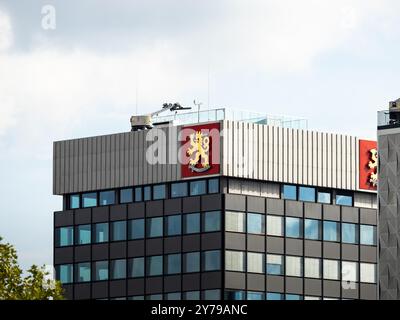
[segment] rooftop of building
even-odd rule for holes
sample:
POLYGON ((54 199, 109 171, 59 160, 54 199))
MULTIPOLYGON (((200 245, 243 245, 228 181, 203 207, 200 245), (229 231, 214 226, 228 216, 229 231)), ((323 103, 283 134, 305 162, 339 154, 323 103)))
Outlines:
POLYGON ((270 115, 262 113, 228 108, 219 108, 213 109, 178 113, 167 115, 157 116, 153 118, 153 124, 170 122, 174 125, 184 125, 217 121, 226 120, 241 121, 260 124, 296 129, 308 129, 308 120, 303 118, 283 116, 270 115))

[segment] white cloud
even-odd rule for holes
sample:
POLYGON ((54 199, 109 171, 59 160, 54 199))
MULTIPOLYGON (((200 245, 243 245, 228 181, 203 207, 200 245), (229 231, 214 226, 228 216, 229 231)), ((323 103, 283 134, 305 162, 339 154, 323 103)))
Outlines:
POLYGON ((5 13, 1 11, 0 12, 0 52, 8 50, 11 47, 12 43, 12 33, 11 22, 9 16, 5 13))

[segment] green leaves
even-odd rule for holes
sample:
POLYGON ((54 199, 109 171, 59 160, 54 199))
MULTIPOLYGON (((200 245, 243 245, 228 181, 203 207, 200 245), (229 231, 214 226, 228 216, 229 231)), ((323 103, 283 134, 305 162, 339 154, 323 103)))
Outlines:
POLYGON ((60 282, 45 278, 50 274, 46 271, 44 266, 40 267, 33 265, 27 272, 27 276, 23 278, 23 270, 19 267, 17 253, 15 249, 11 244, 2 242, 3 239, 0 236, 0 300, 59 300, 63 299, 63 290, 60 282))

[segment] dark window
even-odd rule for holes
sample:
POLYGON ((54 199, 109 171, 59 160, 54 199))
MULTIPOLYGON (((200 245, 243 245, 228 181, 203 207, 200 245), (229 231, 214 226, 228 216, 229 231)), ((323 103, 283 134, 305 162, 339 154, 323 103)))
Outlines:
POLYGON ((290 185, 283 185, 283 189, 282 196, 283 199, 296 200, 297 200, 297 190, 296 186, 290 185))
POLYGON ((97 206, 97 193, 93 192, 94 193, 86 193, 82 195, 83 206, 84 208, 89 207, 93 207, 97 206))
POLYGON ((307 187, 299 187, 299 199, 300 201, 315 202, 315 188, 307 187))
POLYGON ((336 222, 330 221, 324 221, 323 224, 323 240, 325 241, 329 241, 338 242, 340 237, 340 224, 336 222))
POLYGON ((163 235, 163 219, 162 217, 159 217, 155 218, 148 218, 147 221, 147 237, 151 238, 156 237, 162 237, 163 235))
POLYGON ((70 209, 76 209, 80 207, 80 198, 79 194, 73 194, 75 195, 70 195, 70 209))
POLYGON ((181 183, 172 183, 171 186, 171 198, 182 197, 184 197, 188 195, 188 184, 185 182, 181 183))
POLYGON ((348 206, 352 206, 353 204, 353 199, 351 195, 338 193, 336 195, 336 205, 348 206))
POLYGON ((357 225, 355 224, 346 223, 342 223, 342 242, 345 243, 356 244, 358 243, 358 239, 357 234, 358 234, 357 229, 357 225))
POLYGON ((265 215, 253 213, 248 213, 247 216, 247 231, 248 233, 257 234, 264 234, 265 232, 265 215))
POLYGON ((247 300, 264 300, 264 293, 260 292, 254 292, 248 291, 247 294, 247 300))
POLYGON ((143 195, 144 201, 148 201, 151 200, 151 186, 147 186, 143 188, 143 195))
POLYGON ((128 203, 133 202, 133 192, 132 188, 127 188, 129 189, 124 189, 120 190, 120 203, 128 203))
POLYGON ((235 291, 227 290, 229 291, 225 291, 224 298, 226 300, 244 300, 245 298, 245 292, 243 291, 235 291))
POLYGON ((211 290, 204 290, 203 293, 203 300, 220 300, 221 294, 221 293, 219 289, 215 289, 211 290))
POLYGON ((61 283, 65 284, 72 283, 73 281, 73 265, 71 264, 68 264, 64 265, 60 265, 56 267, 57 278, 61 283))
POLYGON ((75 278, 77 282, 87 282, 91 281, 91 272, 90 263, 88 262, 86 263, 79 263, 75 265, 75 274, 76 274, 75 278))
POLYGON ((143 201, 142 188, 143 187, 136 187, 135 190, 135 202, 139 202, 143 201))
POLYGON ((143 239, 145 235, 145 220, 143 219, 135 219, 129 221, 129 238, 130 240, 139 239, 143 239))
POLYGON ((95 273, 95 281, 99 281, 108 280, 108 261, 97 261, 94 263, 95 273))
POLYGON ((184 233, 187 234, 199 233, 200 231, 200 214, 198 213, 190 213, 192 214, 188 214, 184 215, 184 233))
POLYGON ((305 219, 304 224, 304 236, 306 239, 315 240, 321 240, 321 222, 318 220, 309 219, 305 219))
POLYGON ((267 293, 266 299, 269 300, 283 300, 283 294, 279 293, 267 293))
POLYGON ((204 215, 204 224, 203 231, 205 232, 209 232, 220 231, 221 227, 221 215, 220 211, 212 211, 210 212, 205 212, 204 215))
POLYGON ((144 265, 144 257, 137 257, 139 258, 134 258, 129 260, 128 268, 129 276, 133 278, 142 277, 144 277, 144 270, 145 272, 144 265))
POLYGON ((200 300, 200 291, 189 291, 184 293, 184 300, 200 300))
POLYGON ((111 279, 122 279, 126 278, 126 260, 124 259, 120 259, 116 260, 112 260, 111 263, 111 279))
POLYGON ((181 254, 169 254, 171 255, 167 255, 166 268, 166 274, 176 274, 181 273, 181 254))
POLYGON ((285 296, 285 300, 303 300, 301 295, 291 294, 286 294, 285 296))
POLYGON ((74 236, 73 227, 62 227, 56 229, 56 246, 68 246, 73 245, 74 241, 74 236))
POLYGON ((77 245, 90 244, 91 242, 91 225, 89 224, 87 225, 80 225, 76 227, 76 243, 77 245))
POLYGON ((318 196, 317 200, 319 203, 330 204, 331 202, 331 193, 328 191, 318 191, 318 196))
POLYGON ((365 245, 376 245, 376 227, 371 225, 360 225, 360 244, 365 245))
POLYGON ((166 185, 162 184, 164 185, 157 185, 153 186, 153 200, 165 199, 166 197, 166 185))
POLYGON ((126 221, 117 221, 111 223, 111 230, 112 234, 111 235, 111 240, 114 241, 121 241, 126 240, 126 221))
POLYGON ((188 253, 185 253, 184 256, 184 264, 183 262, 184 267, 184 271, 185 273, 200 272, 200 252, 192 252, 188 253))
POLYGON ((173 293, 167 293, 166 296, 166 300, 173 300, 178 301, 176 300, 181 300, 181 292, 175 292, 173 293))
POLYGON ((181 233, 181 216, 179 215, 172 215, 174 216, 169 216, 165 217, 166 229, 166 235, 169 236, 180 235, 181 233))
POLYGON ((217 178, 213 179, 208 180, 208 193, 212 194, 215 193, 219 193, 219 179, 217 178))
POLYGON ((94 242, 96 243, 100 243, 109 241, 108 230, 108 223, 99 223, 94 225, 94 242))
POLYGON ((100 192, 100 204, 101 206, 106 205, 110 205, 115 204, 115 191, 102 191, 104 192, 100 192))
POLYGON ((207 251, 203 252, 202 260, 203 262, 203 271, 211 271, 220 270, 221 268, 221 254, 219 250, 213 250, 211 251, 207 251))
POLYGON ((298 238, 302 237, 302 230, 301 223, 301 219, 297 218, 290 217, 286 217, 286 236, 289 237, 294 238, 298 238))
POLYGON ((198 195, 202 195, 206 193, 206 181, 204 180, 197 180, 199 181, 194 181, 190 182, 190 195, 193 196, 198 195))
POLYGON ((158 276, 163 274, 163 256, 150 256, 152 257, 147 257, 147 275, 150 276, 158 276))

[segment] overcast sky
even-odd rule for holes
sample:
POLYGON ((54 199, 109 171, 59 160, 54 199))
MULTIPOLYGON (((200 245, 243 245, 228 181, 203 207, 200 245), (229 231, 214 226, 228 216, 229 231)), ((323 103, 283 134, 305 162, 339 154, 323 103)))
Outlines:
POLYGON ((389 101, 400 97, 399 75, 400 71, 400 2, 396 0, 193 0, 67 0, 0 0, 0 234, 18 247, 22 265, 52 263, 52 212, 62 208, 62 198, 52 195, 52 142, 61 139, 129 131, 129 116, 135 112, 137 103, 140 114, 156 110, 165 102, 178 102, 188 106, 196 99, 211 107, 227 107, 309 118, 309 128, 330 132, 339 132, 375 139, 376 111, 387 107, 389 101), (56 30, 42 29, 42 6, 52 4, 56 11, 56 30))

